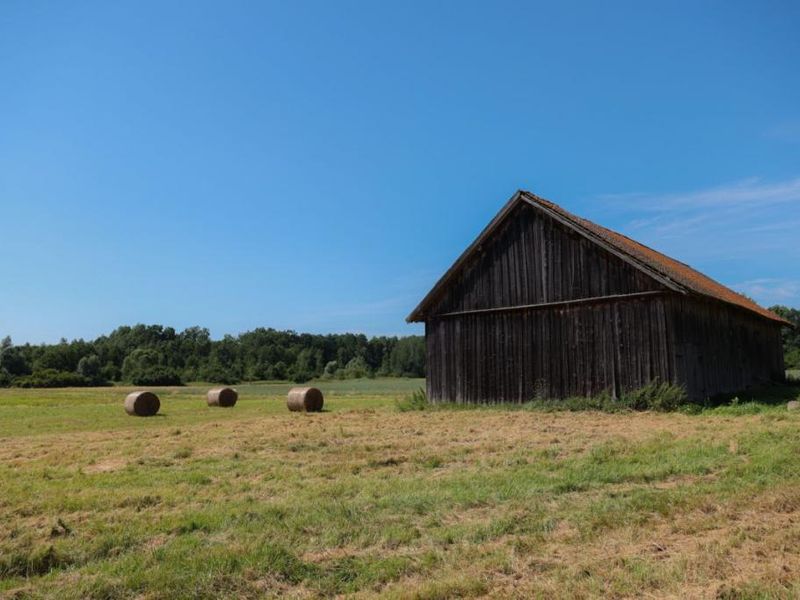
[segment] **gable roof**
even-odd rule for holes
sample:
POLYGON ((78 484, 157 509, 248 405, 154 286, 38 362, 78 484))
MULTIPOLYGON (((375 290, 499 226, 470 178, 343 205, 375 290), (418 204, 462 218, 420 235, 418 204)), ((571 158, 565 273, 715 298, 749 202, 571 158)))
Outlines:
POLYGON ((750 311, 764 318, 784 324, 790 324, 774 313, 760 306, 745 296, 730 289, 687 265, 621 234, 574 215, 556 204, 526 191, 519 190, 506 204, 475 240, 454 263, 407 318, 407 322, 423 321, 425 311, 444 290, 452 278, 456 276, 471 257, 506 219, 517 206, 523 203, 531 205, 657 280, 667 288, 680 293, 702 295, 750 311))

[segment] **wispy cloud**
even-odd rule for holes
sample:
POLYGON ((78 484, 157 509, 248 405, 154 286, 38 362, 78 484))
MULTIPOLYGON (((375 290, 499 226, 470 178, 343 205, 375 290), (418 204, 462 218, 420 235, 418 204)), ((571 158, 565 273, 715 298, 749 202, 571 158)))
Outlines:
POLYGON ((737 283, 732 285, 734 289, 754 298, 759 298, 763 303, 768 305, 793 303, 800 295, 800 280, 796 280, 775 278, 761 278, 737 283))
POLYGON ((624 233, 694 266, 753 297, 762 304, 781 302, 800 305, 800 177, 779 181, 766 181, 755 177, 724 185, 678 193, 656 194, 638 193, 608 194, 598 197, 604 213, 612 215, 624 233))
MULTIPOLYGON (((717 243, 735 236, 737 244, 782 242, 787 240, 771 240, 765 235, 756 240, 752 240, 752 234, 772 232, 790 234, 795 232, 800 220, 800 177, 780 182, 764 182, 756 177, 726 185, 681 193, 663 194, 628 193, 624 194, 607 194, 598 197, 607 207, 623 213, 633 213, 627 224, 630 230, 643 232, 656 239, 680 238, 688 241, 692 236, 699 235, 707 242, 712 239, 717 243)), ((793 248, 799 248, 800 244, 792 243, 793 248)))
POLYGON ((614 202, 637 203, 655 210, 668 210, 678 208, 704 207, 733 208, 772 206, 800 201, 800 177, 781 182, 765 182, 758 178, 749 178, 730 184, 681 193, 659 194, 632 193, 618 194, 607 194, 599 196, 600 199, 614 202))

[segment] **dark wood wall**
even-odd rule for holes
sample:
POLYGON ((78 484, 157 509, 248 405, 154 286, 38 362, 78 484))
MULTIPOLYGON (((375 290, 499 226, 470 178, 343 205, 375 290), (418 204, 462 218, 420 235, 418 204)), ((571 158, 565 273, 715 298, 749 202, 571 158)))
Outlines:
POLYGON ((522 204, 495 234, 478 255, 446 289, 426 318, 428 394, 433 401, 474 402, 525 402, 537 396, 553 398, 621 391, 640 387, 655 379, 683 384, 694 400, 725 392, 735 391, 761 381, 784 377, 779 325, 753 314, 722 303, 672 292, 636 268, 530 206, 522 204), (491 310, 600 297, 606 298, 587 302, 502 310, 491 310))
POLYGON ((649 297, 559 308, 473 314, 430 319, 426 324, 428 387, 428 397, 435 401, 472 402, 525 402, 537 396, 553 398, 613 392, 640 387, 655 378, 670 382, 675 376, 675 365, 668 350, 665 297, 649 297))
POLYGON ((700 400, 720 393, 738 391, 755 384, 784 378, 780 327, 761 318, 728 306, 669 293, 657 296, 639 297, 565 307, 471 314, 429 319, 426 323, 428 390, 430 400, 473 403, 524 402, 537 397, 557 398, 593 395, 606 391, 616 394, 640 387, 655 379, 682 384, 691 399, 700 400))
POLYGON ((667 314, 671 351, 675 358, 676 381, 684 385, 691 398, 701 399, 721 393, 739 391, 753 385, 769 381, 781 381, 785 376, 780 326, 747 311, 718 302, 697 298, 675 295, 669 297, 667 314))

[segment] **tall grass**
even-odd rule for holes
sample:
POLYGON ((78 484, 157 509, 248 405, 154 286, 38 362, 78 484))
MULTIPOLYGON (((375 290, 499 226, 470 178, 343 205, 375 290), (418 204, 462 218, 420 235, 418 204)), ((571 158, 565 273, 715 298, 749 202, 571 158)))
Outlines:
POLYGON ((465 409, 496 408, 553 411, 577 411, 594 410, 606 412, 639 411, 650 410, 664 412, 677 410, 688 403, 687 396, 684 387, 666 382, 654 381, 642 387, 624 393, 616 399, 610 392, 604 392, 595 396, 585 397, 578 396, 561 399, 537 397, 526 403, 467 404, 455 403, 429 403, 424 390, 420 389, 400 400, 395 404, 400 412, 420 410, 465 409))
POLYGON ((396 409, 401 412, 428 410, 479 410, 484 409, 558 411, 599 411, 609 413, 634 411, 679 412, 686 414, 696 414, 711 411, 721 414, 755 414, 780 407, 790 400, 800 399, 800 372, 797 380, 787 379, 787 384, 771 384, 736 393, 718 395, 700 402, 690 401, 682 386, 656 380, 640 388, 623 392, 618 398, 606 391, 594 396, 578 396, 563 398, 536 397, 528 402, 520 403, 505 402, 497 403, 479 403, 430 402, 422 388, 396 402, 396 409))
POLYGON ((396 407, 400 412, 419 411, 430 407, 425 390, 420 388, 401 399, 396 401, 396 407))

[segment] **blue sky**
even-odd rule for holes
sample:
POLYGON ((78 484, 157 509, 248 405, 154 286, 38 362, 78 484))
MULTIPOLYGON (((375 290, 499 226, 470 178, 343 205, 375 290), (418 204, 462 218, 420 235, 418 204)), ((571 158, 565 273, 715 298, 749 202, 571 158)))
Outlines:
POLYGON ((516 189, 527 188, 575 212, 667 252, 765 304, 800 304, 800 5, 795 2, 511 2, 4 2, 0 7, 0 335, 10 334, 17 342, 93 336, 136 322, 208 326, 215 337, 263 326, 318 332, 359 331, 369 334, 418 334, 403 318, 516 189))

